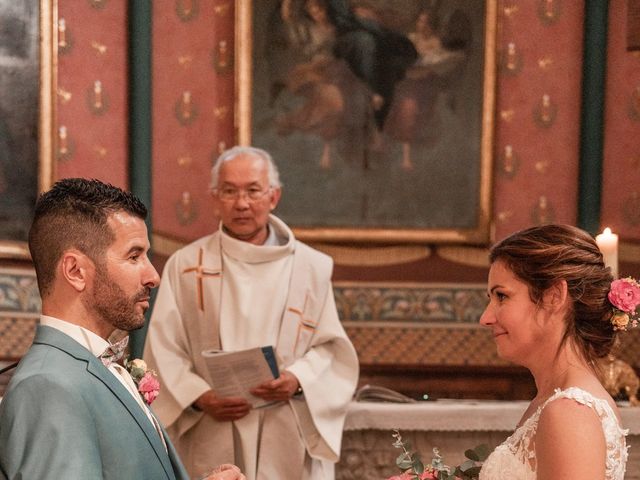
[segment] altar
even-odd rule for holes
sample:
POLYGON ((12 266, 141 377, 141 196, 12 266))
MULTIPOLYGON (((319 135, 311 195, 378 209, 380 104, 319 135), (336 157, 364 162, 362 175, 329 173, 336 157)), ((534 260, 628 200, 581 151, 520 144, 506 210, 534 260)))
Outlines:
MULTIPOLYGON (((409 441, 413 449, 421 452, 423 460, 427 462, 431 461, 433 448, 437 447, 445 462, 450 465, 458 464, 465 460, 464 451, 484 443, 492 449, 498 445, 512 432, 527 406, 527 401, 502 401, 442 400, 409 404, 364 402, 351 402, 344 427, 341 459, 336 468, 336 480, 384 479, 399 472, 394 462, 401 451, 393 447, 393 429, 399 429, 403 439, 409 441)), ((630 431, 626 441, 631 445, 625 480, 640 480, 640 408, 622 405, 620 409, 623 425, 630 431)))

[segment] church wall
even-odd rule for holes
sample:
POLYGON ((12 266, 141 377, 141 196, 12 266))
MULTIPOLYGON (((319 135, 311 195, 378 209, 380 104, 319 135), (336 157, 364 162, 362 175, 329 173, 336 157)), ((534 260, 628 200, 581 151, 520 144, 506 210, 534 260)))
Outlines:
POLYGON ((194 239, 211 232, 218 222, 212 218, 208 192, 210 167, 219 154, 234 143, 234 2, 222 1, 180 2, 162 0, 153 3, 153 144, 152 183, 153 201, 152 220, 154 232, 165 238, 184 240, 194 239))
MULTIPOLYGON (((363 367, 362 382, 376 382, 411 393, 424 392, 453 396, 494 396, 502 398, 526 398, 532 389, 526 372, 498 360, 491 338, 477 325, 488 268, 485 245, 347 245, 315 244, 335 259, 335 292, 340 314, 359 354, 363 367)), ((499 1, 497 47, 498 60, 496 106, 494 124, 493 239, 499 239, 518 229, 545 221, 577 222, 583 28, 584 12, 581 2, 499 1)), ((211 231, 216 225, 207 193, 209 171, 216 154, 234 143, 234 5, 230 0, 190 2, 159 0, 153 2, 153 106, 152 212, 154 260, 160 270, 169 254, 179 246, 211 231)), ((58 0, 59 18, 64 18, 71 49, 59 53, 57 127, 66 127, 69 154, 56 160, 57 178, 76 175, 99 178, 124 187, 128 185, 126 1, 122 0, 92 1, 58 0), (100 81, 106 105, 96 111, 96 81, 100 81)), ((626 1, 610 1, 601 223, 621 235, 620 274, 640 276, 640 205, 637 209, 640 180, 640 108, 639 85, 640 55, 625 50, 626 1)), ((37 307, 37 293, 26 262, 0 263, 0 358, 18 357, 28 346, 37 307)), ((640 368, 640 359, 632 356, 640 340, 635 334, 628 336, 627 359, 640 368)))
POLYGON ((55 168, 55 178, 75 177, 94 177, 122 187, 128 186, 128 122, 127 43, 126 0, 99 0, 79 2, 71 0, 59 0, 58 5, 58 80, 56 100, 56 130, 58 134, 55 168))
MULTIPOLYGON (((612 0, 609 15, 607 66, 604 129, 605 140, 604 152, 602 204, 601 218, 603 225, 608 225, 625 240, 640 241, 640 55, 640 51, 626 51, 627 2, 623 0, 612 0)), ((632 254, 636 262, 640 262, 640 250, 636 249, 632 254)))

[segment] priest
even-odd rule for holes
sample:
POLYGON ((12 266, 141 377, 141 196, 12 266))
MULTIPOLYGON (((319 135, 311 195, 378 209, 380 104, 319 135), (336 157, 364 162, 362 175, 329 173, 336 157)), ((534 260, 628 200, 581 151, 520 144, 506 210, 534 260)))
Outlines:
POLYGON ((175 252, 166 264, 149 327, 144 358, 159 376, 165 390, 154 404, 154 411, 166 426, 191 476, 200 475, 210 464, 237 463, 249 480, 300 479, 334 479, 334 463, 339 460, 342 432, 346 411, 357 384, 358 364, 356 353, 338 318, 331 284, 332 262, 329 257, 296 240, 288 226, 272 214, 281 196, 281 187, 277 168, 268 152, 252 147, 235 147, 221 154, 212 170, 212 193, 216 214, 221 220, 219 230, 175 252), (215 391, 201 352, 210 349, 233 351, 269 345, 275 346, 280 374, 277 378, 254 386, 252 394, 273 404, 265 408, 255 408, 244 398, 222 396, 215 391))

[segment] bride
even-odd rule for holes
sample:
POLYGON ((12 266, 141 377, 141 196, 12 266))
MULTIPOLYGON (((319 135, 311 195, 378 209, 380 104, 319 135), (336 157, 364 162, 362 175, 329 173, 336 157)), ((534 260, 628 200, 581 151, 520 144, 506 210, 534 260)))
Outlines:
POLYGON ((621 427, 619 413, 613 400, 600 383, 596 374, 596 360, 609 352, 619 330, 625 330, 640 301, 640 285, 631 279, 612 281, 610 270, 604 266, 602 256, 591 236, 578 228, 562 225, 546 225, 517 232, 494 246, 490 254, 491 265, 488 283, 489 303, 479 322, 492 330, 500 357, 529 368, 535 380, 538 393, 528 407, 514 433, 491 454, 482 467, 479 480, 580 479, 623 480, 627 458, 626 431, 621 427))

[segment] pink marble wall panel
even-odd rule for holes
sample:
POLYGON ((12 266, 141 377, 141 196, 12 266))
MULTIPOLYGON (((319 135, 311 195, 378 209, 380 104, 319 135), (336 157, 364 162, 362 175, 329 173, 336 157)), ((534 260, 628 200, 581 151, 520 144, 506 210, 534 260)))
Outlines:
POLYGON ((499 65, 497 83, 497 106, 495 124, 494 203, 495 238, 499 239, 517 230, 533 225, 552 221, 573 223, 577 222, 578 157, 579 141, 584 9, 582 2, 518 0, 499 1, 499 28, 498 43, 499 65))
POLYGON ((217 226, 208 192, 210 171, 213 161, 222 150, 233 145, 234 135, 234 1, 189 1, 157 0, 153 6, 153 187, 153 223, 155 232, 166 236, 183 240, 193 239, 213 231, 217 226))
POLYGON ((611 0, 609 10, 609 18, 605 109, 603 183, 601 214, 602 225, 611 227, 624 240, 640 240, 640 51, 630 52, 626 48, 627 1, 623 0, 611 0))
POLYGON ((79 176, 97 178, 122 187, 128 187, 128 151, 127 130, 128 126, 127 97, 127 2, 123 0, 58 0, 58 74, 56 130, 58 134, 55 171, 58 178, 79 176))

